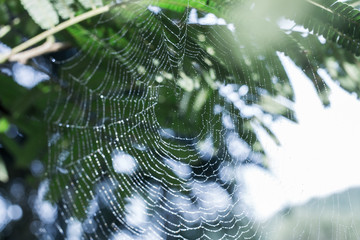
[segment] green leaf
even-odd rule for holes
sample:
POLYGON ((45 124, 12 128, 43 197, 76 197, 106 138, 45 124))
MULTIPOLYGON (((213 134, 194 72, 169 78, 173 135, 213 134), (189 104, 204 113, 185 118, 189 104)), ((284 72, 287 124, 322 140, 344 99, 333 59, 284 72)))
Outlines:
POLYGON ((360 20, 359 22, 360 11, 347 4, 333 0, 321 0, 315 1, 307 0, 309 1, 304 1, 302 5, 303 11, 301 12, 294 9, 285 14, 295 21, 316 34, 324 36, 327 40, 332 41, 338 44, 342 47, 357 55, 360 55, 360 37, 359 33, 360 29, 360 20))
POLYGON ((52 5, 49 0, 21 0, 21 2, 24 7, 32 18, 40 27, 44 29, 48 29, 58 24, 59 23, 59 19, 57 13, 52 5))
POLYGON ((9 179, 8 172, 5 164, 2 158, 1 157, 0 155, 0 181, 4 183, 8 181, 9 179))
POLYGON ((7 122, 6 118, 0 118, 0 133, 5 133, 8 129, 10 125, 8 121, 7 122))
POLYGON ((103 6, 103 4, 102 0, 78 0, 85 9, 94 8, 98 7, 103 6))
POLYGON ((58 0, 54 1, 54 6, 56 9, 58 13, 63 19, 67 19, 74 16, 75 14, 71 6, 74 2, 74 0, 58 0))

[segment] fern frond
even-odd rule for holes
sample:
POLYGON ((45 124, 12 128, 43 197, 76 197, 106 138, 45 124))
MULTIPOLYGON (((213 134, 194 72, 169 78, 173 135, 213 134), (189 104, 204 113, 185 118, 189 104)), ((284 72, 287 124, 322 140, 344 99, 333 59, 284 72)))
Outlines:
POLYGON ((53 7, 49 0, 21 0, 21 2, 24 7, 31 17, 40 27, 44 29, 48 29, 58 24, 59 22, 59 18, 57 13, 53 7))
POLYGON ((274 50, 279 52, 283 52, 286 56, 290 57, 293 62, 297 65, 312 82, 323 104, 326 106, 330 103, 329 100, 329 89, 328 87, 318 72, 319 66, 319 62, 315 60, 314 56, 312 54, 312 47, 317 44, 320 44, 319 39, 315 36, 311 34, 305 37, 301 35, 302 34, 297 32, 293 32, 289 34, 282 33, 278 35, 278 40, 276 44, 274 44, 274 50))
POLYGON ((71 6, 74 2, 74 0, 55 0, 54 2, 54 6, 56 9, 58 13, 63 19, 67 19, 74 16, 75 14, 71 6))
POLYGON ((305 11, 300 12, 299 10, 295 9, 293 11, 293 15, 287 15, 297 23, 303 25, 304 27, 318 35, 322 35, 329 41, 335 42, 335 43, 357 55, 360 55, 360 11, 345 3, 334 0, 316 0, 318 1, 307 0, 304 4, 305 11))
POLYGON ((161 8, 177 12, 183 12, 188 8, 193 8, 203 12, 212 13, 219 17, 226 17, 226 12, 227 12, 232 8, 228 6, 233 6, 234 4, 239 2, 235 1, 213 0, 211 0, 207 5, 205 1, 193 0, 176 0, 178 1, 170 0, 163 0, 159 1, 154 1, 150 3, 161 8))
POLYGON ((83 7, 87 9, 90 8, 94 8, 98 7, 103 6, 103 4, 102 0, 78 0, 83 7))
POLYGON ((349 36, 353 38, 360 39, 359 33, 360 29, 360 11, 344 3, 331 0, 326 0, 323 5, 331 11, 326 12, 324 20, 330 20, 330 22, 334 28, 349 36))

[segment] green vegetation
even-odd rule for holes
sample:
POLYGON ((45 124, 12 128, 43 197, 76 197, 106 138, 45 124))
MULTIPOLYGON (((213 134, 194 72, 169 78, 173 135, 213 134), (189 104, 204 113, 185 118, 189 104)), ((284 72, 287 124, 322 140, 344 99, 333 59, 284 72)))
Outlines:
POLYGON ((90 219, 98 224, 82 234, 87 239, 106 239, 123 230, 132 236, 144 237, 151 229, 167 239, 196 238, 256 239, 263 233, 242 211, 237 192, 241 191, 240 180, 224 178, 222 170, 229 166, 233 176, 240 165, 251 164, 267 169, 265 154, 255 132, 256 127, 263 128, 277 142, 265 119, 285 118, 296 121, 293 111, 281 98, 294 101, 291 83, 277 54, 284 54, 292 59, 313 83, 324 105, 328 105, 329 90, 317 70, 323 68, 347 91, 360 94, 359 68, 360 42, 360 13, 357 1, 311 0, 240 0, 153 0, 118 1, 84 0, 20 0, 10 1, 0 0, 0 163, 0 179, 5 198, 23 208, 24 217, 7 225, 1 235, 5 239, 29 239, 35 236, 39 238, 61 239, 65 237, 67 227, 75 220, 84 223, 90 219), (48 224, 31 205, 36 203, 36 190, 41 181, 49 183, 42 200, 57 208, 57 218, 48 224), (144 200, 149 224, 145 227, 133 226, 127 218, 129 202, 134 196, 144 200), (204 186, 218 187, 229 199, 228 208, 205 206, 199 194, 204 186), (113 167, 116 151, 135 161, 137 166, 127 172, 113 167), (250 149, 245 157, 229 147, 229 139, 237 139, 245 150, 250 149), (11 187, 20 182, 24 189, 23 197, 17 198, 11 192, 11 187), (25 79, 44 80, 33 86, 16 83, 25 79), (168 163, 169 159, 188 169, 181 173, 168 163), (89 217, 93 201, 99 201, 98 209, 89 217), (210 24, 199 21, 210 17, 217 21, 210 24), (180 208, 190 202, 192 206, 189 211, 180 208), (20 226, 29 226, 22 233, 15 230, 20 226), (291 28, 284 27, 283 21, 292 22, 291 28), (33 166, 46 166, 42 176, 40 169, 33 166))

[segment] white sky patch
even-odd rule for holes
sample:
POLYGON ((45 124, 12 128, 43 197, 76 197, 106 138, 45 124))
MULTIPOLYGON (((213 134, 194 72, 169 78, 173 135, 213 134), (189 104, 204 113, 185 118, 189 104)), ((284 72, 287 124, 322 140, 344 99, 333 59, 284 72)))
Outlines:
POLYGON ((10 219, 8 218, 7 213, 8 204, 6 200, 2 197, 0 195, 0 231, 7 225, 10 219))
POLYGON ((188 23, 190 24, 194 24, 198 23, 198 17, 197 10, 195 9, 191 9, 190 13, 189 14, 188 23))
POLYGON ((35 201, 35 210, 41 220, 45 223, 53 223, 55 220, 57 216, 57 207, 46 200, 44 200, 46 192, 47 192, 49 187, 49 183, 48 180, 46 180, 42 182, 41 181, 38 191, 37 197, 35 201))
POLYGON ((165 162, 171 169, 175 174, 182 178, 189 178, 191 175, 191 168, 186 164, 179 162, 176 161, 171 159, 166 159, 165 162))
POLYGON ((227 26, 227 27, 231 32, 235 32, 236 28, 235 30, 235 25, 233 23, 229 23, 227 26))
POLYGON ((225 85, 220 85, 219 88, 219 94, 227 100, 227 101, 232 102, 234 106, 240 110, 240 113, 241 117, 246 118, 250 118, 254 116, 261 117, 263 114, 262 110, 257 106, 255 105, 247 105, 240 97, 247 94, 248 90, 248 87, 244 85, 237 89, 237 86, 233 84, 229 84, 225 85))
POLYGON ((249 89, 247 85, 243 85, 239 88, 238 92, 239 96, 244 96, 248 93, 249 89))
POLYGON ((149 8, 147 9, 155 14, 157 14, 161 12, 161 8, 156 6, 149 5, 148 7, 149 8))
POLYGON ((235 126, 232 119, 230 115, 226 114, 223 114, 222 117, 222 123, 225 128, 230 129, 235 129, 235 126))
POLYGON ((219 94, 224 97, 228 97, 226 96, 232 93, 233 92, 234 92, 235 89, 233 85, 232 84, 228 84, 226 85, 221 85, 219 88, 219 94))
POLYGON ((234 167, 227 163, 223 162, 221 166, 219 175, 221 180, 225 182, 229 182, 236 178, 236 173, 235 175, 234 167))
POLYGON ((213 140, 209 135, 205 140, 199 141, 197 144, 197 148, 202 158, 206 159, 208 160, 212 158, 215 152, 213 141, 213 140))
POLYGON ((87 212, 87 217, 90 218, 94 216, 95 216, 96 213, 99 209, 99 205, 97 199, 98 198, 95 198, 91 200, 88 207, 87 212))
POLYGON ((222 18, 218 18, 216 24, 219 25, 226 25, 226 21, 222 18))
POLYGON ((129 233, 123 232, 119 232, 117 233, 113 236, 112 240, 134 240, 134 237, 129 233))
POLYGON ((321 34, 318 38, 321 44, 325 44, 326 42, 326 40, 321 34))
POLYGON ((244 161, 249 155, 251 151, 251 150, 248 144, 236 134, 234 133, 232 133, 228 135, 226 139, 227 145, 228 150, 231 156, 235 159, 239 161, 244 161))
POLYGON ((95 232, 97 228, 97 223, 93 218, 89 218, 85 220, 84 221, 82 225, 83 231, 87 233, 91 233, 90 234, 95 232))
POLYGON ((136 170, 137 165, 136 164, 136 160, 130 155, 124 152, 117 150, 115 150, 112 155, 113 166, 115 171, 118 173, 127 173, 129 174, 136 170))
POLYGON ((264 131, 257 129, 257 133, 269 159, 271 176, 267 174, 262 170, 245 169, 244 177, 247 191, 253 200, 250 206, 257 214, 259 218, 266 219, 282 207, 301 204, 315 197, 324 197, 354 187, 360 186, 360 176, 358 172, 360 168, 358 144, 360 140, 360 101, 337 86, 323 70, 319 70, 319 74, 323 76, 331 89, 330 101, 331 107, 324 108, 317 95, 314 87, 311 82, 306 76, 289 58, 279 54, 281 60, 285 66, 295 92, 296 99, 294 107, 299 123, 293 123, 283 118, 274 122, 270 127, 281 142, 281 147, 277 146, 264 131))
POLYGON ((291 20, 283 17, 279 19, 277 23, 278 23, 278 26, 282 29, 286 30, 290 30, 292 28, 297 24, 292 20, 291 20))
POLYGON ((285 30, 289 30, 288 34, 291 31, 302 33, 302 36, 307 36, 309 34, 309 30, 300 25, 296 25, 296 23, 292 20, 284 18, 281 18, 277 23, 280 28, 285 30))
POLYGON ((223 19, 218 17, 212 13, 207 13, 203 18, 199 18, 198 21, 199 24, 204 25, 226 25, 226 21, 223 19))
POLYGON ((270 172, 267 172, 257 166, 250 166, 242 167, 242 166, 237 169, 237 176, 241 176, 239 181, 243 183, 244 187, 241 193, 238 194, 243 203, 250 208, 249 212, 257 218, 261 220, 266 219, 274 214, 288 204, 284 195, 284 191, 281 186, 281 183, 277 181, 277 179, 272 176, 270 172))
POLYGON ((23 214, 22 208, 19 205, 15 204, 10 204, 12 203, 0 195, 0 231, 1 231, 6 227, 8 223, 12 221, 16 221, 22 218, 23 214))
POLYGON ((210 13, 208 14, 206 14, 203 18, 199 18, 198 21, 199 24, 204 25, 213 25, 217 24, 218 19, 215 14, 210 13))
MULTIPOLYGON (((282 17, 278 22, 277 21, 279 27, 284 30, 288 30, 288 33, 290 33, 290 31, 299 32, 305 35, 309 34, 309 31, 302 26, 300 25, 296 25, 296 24, 293 20, 287 19, 282 17)), ((321 34, 318 38, 321 44, 325 44, 326 42, 326 40, 321 34)))
POLYGON ((15 204, 16 205, 10 205, 7 210, 7 214, 8 216, 11 220, 15 220, 15 221, 20 219, 22 217, 23 213, 22 209, 19 205, 15 204))
POLYGON ((185 195, 180 198, 172 198, 171 201, 173 201, 178 209, 180 210, 182 215, 187 219, 190 221, 197 221, 200 217, 200 213, 201 212, 197 211, 197 207, 194 205, 189 196, 188 196, 185 195))
POLYGON ((11 48, 8 46, 0 42, 0 53, 3 54, 7 54, 11 52, 11 48))
POLYGON ((141 234, 139 235, 134 235, 130 233, 127 231, 121 231, 115 234, 111 239, 114 240, 136 240, 153 239, 162 239, 161 235, 163 234, 158 232, 160 231, 157 229, 152 228, 154 227, 149 226, 149 228, 141 234))
MULTIPOLYGON (((0 42, 0 54, 9 54, 11 52, 11 48, 8 46, 0 42)), ((0 69, 1 72, 9 76, 13 75, 12 74, 12 73, 9 69, 5 68, 1 68, 3 69, 0 69)))
POLYGON ((67 225, 67 239, 70 240, 80 240, 82 235, 83 231, 81 223, 77 220, 71 220, 67 225))
POLYGON ((165 129, 160 129, 159 132, 160 135, 165 138, 168 139, 176 136, 176 135, 175 131, 169 128, 163 128, 165 129))
POLYGON ((18 63, 15 63, 12 68, 14 80, 20 85, 26 88, 30 89, 34 87, 39 83, 43 81, 49 80, 50 78, 48 75, 42 72, 38 71, 33 68, 29 66, 18 63))
POLYGON ((127 199, 128 203, 125 207, 126 216, 125 219, 128 224, 135 226, 140 226, 146 223, 147 222, 146 205, 143 199, 139 196, 135 196, 127 199))
POLYGON ((235 30, 235 27, 233 23, 231 23, 227 24, 227 23, 223 18, 219 18, 215 15, 211 13, 210 13, 206 15, 202 18, 198 18, 197 10, 195 9, 191 9, 188 20, 189 25, 190 24, 211 25, 226 25, 228 29, 232 32, 236 31, 235 30))
POLYGON ((225 189, 221 187, 218 183, 213 182, 209 183, 199 183, 195 182, 193 185, 192 189, 195 194, 197 197, 198 202, 202 208, 207 209, 203 213, 207 215, 207 217, 212 218, 217 218, 218 216, 217 211, 222 211, 227 210, 228 206, 232 204, 228 194, 225 189), (213 213, 212 217, 210 214, 213 213))
MULTIPOLYGON (((110 192, 114 190, 115 190, 120 183, 117 182, 117 180, 115 185, 114 183, 109 181, 109 179, 105 179, 103 180, 97 184, 96 189, 96 199, 98 203, 96 204, 101 205, 103 205, 102 204, 109 208, 113 207, 111 201, 117 202, 115 195, 114 197, 114 194, 108 194, 108 190, 110 192)), ((91 209, 92 206, 90 204, 89 209, 90 210, 99 210, 96 208, 98 207, 93 205, 94 209, 91 209)), ((92 217, 89 213, 88 217, 92 217)), ((89 203, 92 204, 93 202, 89 203)))
POLYGON ((33 161, 32 162, 30 167, 31 173, 35 176, 41 176, 41 175, 44 171, 44 167, 43 163, 39 160, 35 160, 33 161))

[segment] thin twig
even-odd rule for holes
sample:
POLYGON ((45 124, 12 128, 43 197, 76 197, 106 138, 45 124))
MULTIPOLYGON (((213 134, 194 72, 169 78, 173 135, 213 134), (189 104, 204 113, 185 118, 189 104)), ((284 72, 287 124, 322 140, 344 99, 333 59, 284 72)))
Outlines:
POLYGON ((51 41, 47 41, 41 45, 31 49, 12 55, 8 58, 8 61, 13 62, 18 62, 23 64, 27 63, 29 59, 43 55, 49 53, 58 51, 70 47, 70 43, 57 42, 51 41))
POLYGON ((30 47, 51 36, 73 25, 90 18, 95 16, 109 11, 110 9, 110 5, 106 5, 106 6, 101 7, 87 12, 66 21, 61 23, 54 27, 44 32, 43 32, 36 36, 21 44, 14 48, 13 48, 11 52, 6 54, 0 55, 0 64, 5 62, 6 61, 14 55, 25 50, 30 47))

